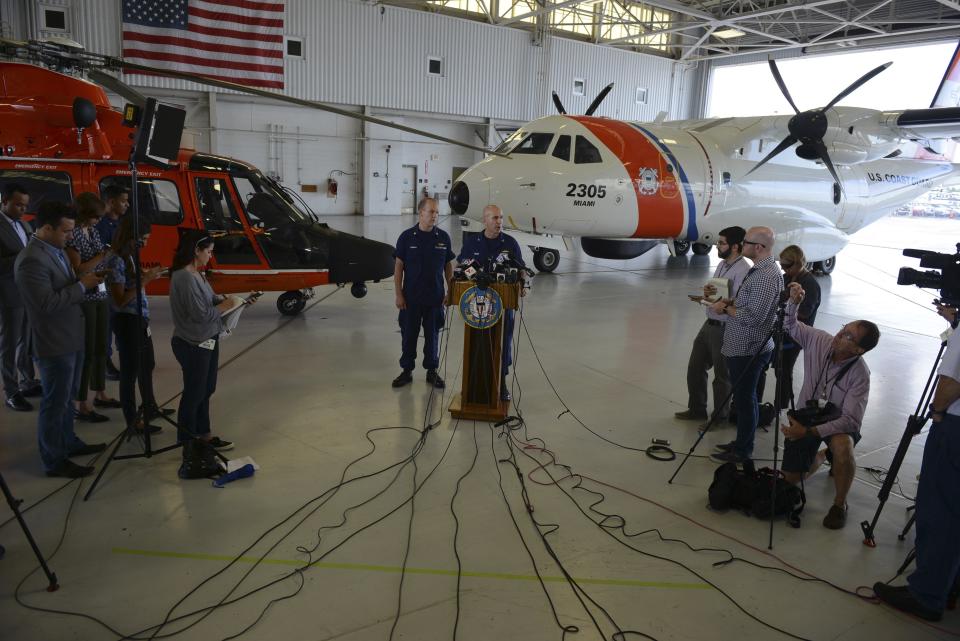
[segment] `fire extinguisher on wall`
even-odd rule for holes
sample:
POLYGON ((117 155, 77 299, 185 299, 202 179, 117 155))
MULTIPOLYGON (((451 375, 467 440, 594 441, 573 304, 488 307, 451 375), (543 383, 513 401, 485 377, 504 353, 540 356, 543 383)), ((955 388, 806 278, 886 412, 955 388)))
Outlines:
POLYGON ((337 181, 333 178, 328 178, 327 192, 330 197, 336 197, 338 193, 338 185, 337 181))

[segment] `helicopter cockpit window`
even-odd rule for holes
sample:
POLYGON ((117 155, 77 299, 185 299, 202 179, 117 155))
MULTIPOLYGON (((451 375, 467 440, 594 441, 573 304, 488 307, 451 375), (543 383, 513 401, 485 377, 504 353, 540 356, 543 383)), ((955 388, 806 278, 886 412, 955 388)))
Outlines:
POLYGON ((528 154, 535 155, 546 154, 546 153, 555 134, 550 133, 531 133, 518 145, 509 153, 516 154, 528 154))
POLYGON ((209 177, 198 177, 196 181, 196 192, 202 220, 206 229, 214 238, 214 257, 218 264, 255 264, 260 262, 251 242, 247 237, 238 211, 235 206, 227 181, 223 178, 209 177))
POLYGON ((28 212, 36 212, 40 204, 49 201, 57 201, 69 203, 73 200, 70 175, 65 172, 60 172, 16 170, 1 170, 0 175, 0 194, 8 184, 15 183, 26 189, 30 197, 28 208, 28 212))
POLYGON ((602 163, 602 158, 597 147, 586 138, 578 135, 576 138, 574 156, 574 160, 575 164, 602 163))
MULTIPOLYGON (((184 222, 183 209, 176 185, 174 181, 150 178, 138 178, 137 187, 138 212, 142 220, 147 220, 153 225, 176 226, 184 222)), ((131 183, 129 176, 110 176, 101 180, 99 186, 101 194, 108 185, 117 185, 129 190, 131 183)))

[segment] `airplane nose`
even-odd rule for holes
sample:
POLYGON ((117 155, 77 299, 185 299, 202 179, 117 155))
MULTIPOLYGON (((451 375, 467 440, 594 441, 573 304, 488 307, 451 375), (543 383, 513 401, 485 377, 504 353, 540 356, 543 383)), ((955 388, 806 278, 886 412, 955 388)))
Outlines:
POLYGON ((458 215, 463 215, 468 209, 470 196, 468 187, 466 183, 462 181, 457 181, 454 185, 449 195, 448 200, 451 210, 458 215))

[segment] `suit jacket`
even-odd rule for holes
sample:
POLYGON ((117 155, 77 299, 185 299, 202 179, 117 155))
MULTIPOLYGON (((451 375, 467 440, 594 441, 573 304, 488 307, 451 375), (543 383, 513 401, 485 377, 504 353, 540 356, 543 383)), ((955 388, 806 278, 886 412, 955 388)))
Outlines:
MULTIPOLYGON (((15 230, 4 220, 0 218, 0 307, 22 307, 23 303, 14 281, 14 266, 17 256, 24 247, 15 230)), ((13 223, 21 225, 29 242, 32 232, 30 224, 25 221, 21 220, 13 223)))
POLYGON ((20 291, 27 314, 32 335, 35 355, 40 358, 58 356, 84 350, 84 318, 81 306, 84 291, 68 262, 66 272, 61 264, 40 239, 33 237, 17 258, 15 264, 15 282, 20 291))

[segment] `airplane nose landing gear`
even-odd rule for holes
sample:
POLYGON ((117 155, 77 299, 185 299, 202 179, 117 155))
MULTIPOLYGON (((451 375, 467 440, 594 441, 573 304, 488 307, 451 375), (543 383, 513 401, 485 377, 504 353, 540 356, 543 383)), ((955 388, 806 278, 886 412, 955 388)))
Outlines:
POLYGON ((356 298, 362 298, 366 295, 368 291, 367 287, 364 282, 354 282, 352 285, 350 290, 352 295, 356 298))
POLYGON ((559 252, 553 249, 539 248, 534 248, 534 264, 538 271, 550 273, 556 269, 559 261, 559 252))
POLYGON ((278 310, 281 314, 291 316, 299 314, 304 308, 308 299, 312 297, 312 290, 296 290, 285 292, 278 297, 276 305, 278 310))

